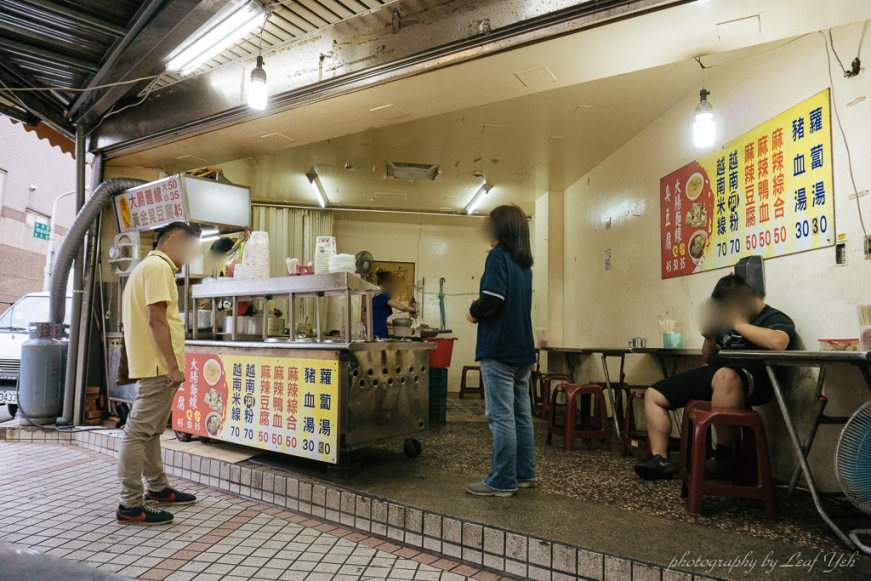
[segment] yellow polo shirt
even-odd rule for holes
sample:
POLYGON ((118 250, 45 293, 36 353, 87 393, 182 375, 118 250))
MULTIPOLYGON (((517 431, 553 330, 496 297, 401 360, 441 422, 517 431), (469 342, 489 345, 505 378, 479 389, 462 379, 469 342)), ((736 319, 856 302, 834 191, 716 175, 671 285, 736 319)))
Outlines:
POLYGON ((168 374, 168 367, 164 358, 152 337, 148 321, 147 306, 161 302, 167 302, 166 318, 170 329, 171 339, 179 369, 184 370, 185 365, 184 326, 179 313, 178 294, 175 278, 176 266, 166 254, 156 250, 151 252, 132 271, 125 286, 122 303, 122 315, 125 342, 128 359, 130 379, 150 378, 168 374))

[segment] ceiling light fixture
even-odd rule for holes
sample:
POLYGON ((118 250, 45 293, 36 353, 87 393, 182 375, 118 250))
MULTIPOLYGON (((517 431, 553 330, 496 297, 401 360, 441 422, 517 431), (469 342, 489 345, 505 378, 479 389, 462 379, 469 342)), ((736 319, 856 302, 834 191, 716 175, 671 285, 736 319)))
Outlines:
POLYGON ((327 204, 327 200, 326 193, 321 182, 317 174, 312 173, 306 175, 321 208, 325 208, 327 204))
POLYGON ((221 237, 217 235, 213 235, 215 236, 210 236, 202 238, 200 239, 201 243, 204 243, 212 241, 217 240, 221 237))
POLYGON ((251 74, 247 101, 249 106, 254 109, 261 110, 265 109, 267 102, 267 76, 263 67, 264 61, 261 55, 256 56, 256 65, 251 74))
POLYGON ((222 52, 251 32, 262 26, 268 15, 259 3, 251 0, 245 1, 236 0, 221 10, 201 27, 172 54, 166 70, 186 75, 192 73, 204 63, 222 52))
POLYGON ((220 234, 220 233, 219 229, 215 228, 211 228, 213 229, 205 229, 201 231, 201 239, 209 238, 220 234))
POLYGON ((493 187, 490 183, 485 182, 479 188, 465 208, 467 214, 471 215, 493 187))
POLYGON ((716 125, 713 119, 713 106, 706 100, 711 91, 703 89, 700 92, 700 101, 695 110, 695 122, 693 128, 693 136, 694 144, 698 147, 710 147, 714 145, 716 134, 716 125))

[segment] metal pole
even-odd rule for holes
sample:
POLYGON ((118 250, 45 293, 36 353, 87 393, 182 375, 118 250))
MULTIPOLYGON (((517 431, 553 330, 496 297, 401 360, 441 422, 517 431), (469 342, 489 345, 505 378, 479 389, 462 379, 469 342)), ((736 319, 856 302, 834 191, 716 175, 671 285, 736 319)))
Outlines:
POLYGON ((614 421, 614 427, 618 440, 622 439, 622 435, 620 429, 617 407, 616 406, 614 390, 610 378, 606 355, 602 352, 601 357, 602 365, 605 377, 606 386, 608 391, 609 398, 612 411, 612 418, 614 421))
MULTIPOLYGON (((74 263, 73 294, 68 356, 65 384, 63 412, 63 416, 56 421, 60 425, 74 424, 74 405, 77 388, 77 371, 79 343, 79 334, 82 310, 84 263, 83 246, 79 246, 74 263)), ((85 125, 77 124, 76 132, 76 214, 80 212, 85 202, 85 125)))
POLYGON ((60 195, 56 197, 53 203, 50 221, 48 248, 46 256, 46 264, 44 270, 43 292, 48 292, 50 289, 50 283, 51 273, 53 269, 54 255, 54 243, 56 236, 56 225, 58 206, 59 201, 64 197, 77 193, 73 190, 60 195))

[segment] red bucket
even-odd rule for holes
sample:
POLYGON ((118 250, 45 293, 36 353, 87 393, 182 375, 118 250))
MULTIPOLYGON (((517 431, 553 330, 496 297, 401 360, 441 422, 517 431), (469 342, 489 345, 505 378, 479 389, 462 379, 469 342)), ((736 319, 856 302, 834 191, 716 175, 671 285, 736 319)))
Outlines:
POLYGON ((455 338, 432 338, 425 341, 435 343, 437 348, 429 351, 429 364, 431 368, 448 368, 451 364, 452 355, 455 338))

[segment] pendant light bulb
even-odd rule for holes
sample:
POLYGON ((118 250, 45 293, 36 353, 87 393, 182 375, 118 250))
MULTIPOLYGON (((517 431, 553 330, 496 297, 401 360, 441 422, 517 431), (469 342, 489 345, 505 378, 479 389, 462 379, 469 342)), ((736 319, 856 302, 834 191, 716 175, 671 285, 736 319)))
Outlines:
POLYGON ((264 62, 262 56, 258 55, 256 61, 256 65, 251 74, 248 92, 248 104, 252 109, 262 110, 266 108, 267 100, 267 76, 263 66, 264 62))
POLYGON ((698 147, 710 147, 714 145, 716 134, 716 125, 713 119, 713 106, 706 100, 711 91, 703 89, 700 92, 700 102, 697 106, 695 112, 695 121, 693 129, 693 134, 694 144, 698 147))

